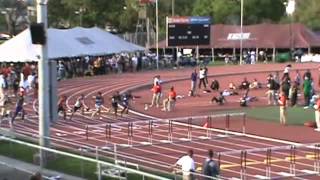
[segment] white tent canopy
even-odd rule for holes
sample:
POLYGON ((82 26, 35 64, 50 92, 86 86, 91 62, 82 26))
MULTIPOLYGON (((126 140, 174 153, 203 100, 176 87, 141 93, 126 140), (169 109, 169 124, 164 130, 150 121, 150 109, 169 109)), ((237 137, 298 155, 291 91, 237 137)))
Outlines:
MULTIPOLYGON (((47 44, 48 42, 48 55, 49 59, 52 59, 66 57, 73 57, 90 55, 91 56, 112 54, 116 53, 125 52, 144 51, 143 47, 130 43, 124 40, 117 36, 96 27, 90 28, 84 28, 78 27, 76 28, 63 30, 59 29, 48 29, 47 35, 48 37, 47 44)), ((0 62, 19 62, 36 61, 39 59, 39 55, 40 49, 38 45, 33 45, 31 41, 31 36, 30 31, 28 28, 13 38, 3 43, 0 47, 0 62)))

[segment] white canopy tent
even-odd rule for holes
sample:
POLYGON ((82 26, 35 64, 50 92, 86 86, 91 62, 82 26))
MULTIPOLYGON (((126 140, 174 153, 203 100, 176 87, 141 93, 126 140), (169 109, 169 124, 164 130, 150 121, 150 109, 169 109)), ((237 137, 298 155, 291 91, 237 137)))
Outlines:
MULTIPOLYGON (((47 44, 48 42, 48 55, 49 59, 53 59, 65 57, 73 57, 91 55, 89 56, 101 55, 105 55, 123 52, 145 51, 144 48, 126 41, 117 36, 96 27, 91 28, 87 28, 75 27, 77 28, 63 30, 59 29, 48 29, 47 35, 48 37, 47 44)), ((31 36, 30 31, 31 30, 27 29, 22 32, 13 38, 3 43, 0 47, 0 62, 20 62, 37 61, 39 56, 39 49, 37 45, 33 45, 31 41, 31 36)))

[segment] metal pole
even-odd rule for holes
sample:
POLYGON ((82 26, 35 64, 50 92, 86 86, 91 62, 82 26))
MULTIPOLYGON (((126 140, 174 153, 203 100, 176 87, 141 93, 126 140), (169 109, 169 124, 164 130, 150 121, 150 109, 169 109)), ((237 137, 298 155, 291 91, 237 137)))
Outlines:
MULTIPOLYGON (((49 106, 50 108, 49 99, 50 94, 49 91, 49 76, 48 71, 49 73, 48 52, 47 46, 46 44, 44 45, 39 45, 40 49, 40 58, 38 62, 39 84, 39 140, 39 145, 43 147, 49 147, 50 142, 48 137, 50 136, 49 131, 49 123, 50 113, 49 106)), ((38 23, 42 23, 44 24, 45 32, 46 34, 47 28, 47 0, 37 0, 37 21, 38 23)), ((45 164, 45 153, 42 149, 40 152, 40 169, 41 167, 42 169, 45 164)))
POLYGON ((172 16, 176 15, 175 14, 175 0, 172 0, 172 16))
POLYGON ((244 4, 243 0, 241 0, 241 18, 240 22, 241 20, 240 25, 241 36, 240 39, 240 64, 243 64, 243 55, 242 51, 243 47, 243 2, 244 4))
POLYGON ((82 27, 82 9, 80 7, 79 14, 79 18, 80 22, 79 23, 80 27, 82 27))
POLYGON ((156 0, 156 66, 158 70, 159 68, 159 21, 158 17, 159 19, 158 15, 159 11, 158 13, 158 0, 156 0))
POLYGON ((293 56, 294 46, 294 42, 292 29, 293 27, 292 28, 293 22, 293 16, 294 15, 290 14, 290 54, 291 60, 293 60, 293 56))

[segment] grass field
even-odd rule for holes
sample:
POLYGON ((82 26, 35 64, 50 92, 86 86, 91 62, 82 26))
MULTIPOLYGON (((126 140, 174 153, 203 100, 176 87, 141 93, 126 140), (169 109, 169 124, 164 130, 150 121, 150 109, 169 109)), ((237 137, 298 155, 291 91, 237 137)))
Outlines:
MULTIPOLYGON (((249 108, 251 107, 245 108, 240 109, 242 110, 237 110, 237 112, 243 112, 247 113, 247 117, 252 118, 257 120, 273 122, 279 122, 279 118, 280 114, 278 106, 271 106, 269 107, 255 107, 249 108)), ((307 121, 314 121, 315 119, 314 113, 314 109, 311 108, 305 109, 303 107, 288 107, 287 112, 288 116, 287 123, 290 125, 302 125, 307 121)))
MULTIPOLYGON (((79 177, 82 177, 89 180, 94 180, 98 179, 96 174, 97 168, 97 164, 95 163, 82 160, 70 157, 59 155, 55 155, 54 158, 49 161, 45 168, 48 169, 79 177)), ((0 141, 0 155, 6 156, 11 158, 16 159, 23 161, 27 163, 33 164, 33 156, 38 153, 38 150, 31 147, 26 146, 5 141, 0 141)), ((128 177, 126 179, 139 180, 143 179, 150 180, 152 178, 143 177, 137 174, 129 173, 120 175, 128 177)), ((173 178, 173 176, 169 174, 164 174, 160 172, 150 172, 149 170, 145 170, 147 172, 164 177, 173 178)), ((107 180, 120 179, 118 178, 106 177, 102 177, 102 180, 107 180)), ((110 163, 112 160, 102 159, 110 163)), ((143 167, 139 169, 142 171, 144 171, 143 167)), ((129 165, 125 167, 131 168, 129 165)))

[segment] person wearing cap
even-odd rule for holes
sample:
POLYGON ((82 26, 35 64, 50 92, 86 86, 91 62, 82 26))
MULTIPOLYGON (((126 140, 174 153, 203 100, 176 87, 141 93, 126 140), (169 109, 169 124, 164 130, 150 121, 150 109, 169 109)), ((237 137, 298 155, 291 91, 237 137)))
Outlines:
POLYGON ((280 111, 280 124, 282 125, 286 125, 287 119, 287 108, 286 110, 287 102, 287 98, 284 91, 281 91, 280 94, 278 102, 279 103, 280 111))
POLYGON ((193 178, 192 172, 196 171, 195 170, 195 163, 193 157, 193 150, 189 150, 187 153, 187 155, 185 155, 178 159, 178 160, 174 165, 175 168, 181 168, 182 173, 183 177, 183 180, 192 180, 193 178))

